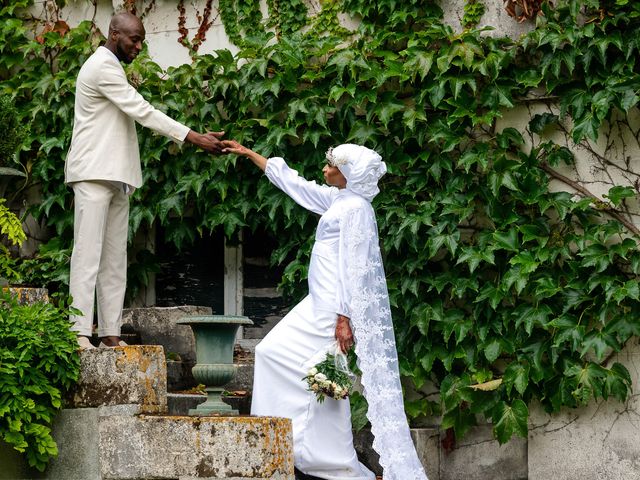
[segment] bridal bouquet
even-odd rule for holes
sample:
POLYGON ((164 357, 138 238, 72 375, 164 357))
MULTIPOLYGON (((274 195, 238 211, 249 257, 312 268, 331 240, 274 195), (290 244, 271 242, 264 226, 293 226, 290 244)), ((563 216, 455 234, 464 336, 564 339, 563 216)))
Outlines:
POLYGON ((327 353, 325 359, 309 369, 307 375, 302 379, 307 381, 309 391, 313 391, 316 394, 317 402, 322 403, 326 397, 332 398, 338 400, 347 398, 353 385, 352 378, 352 374, 349 370, 344 359, 344 354, 339 354, 335 355, 327 353))

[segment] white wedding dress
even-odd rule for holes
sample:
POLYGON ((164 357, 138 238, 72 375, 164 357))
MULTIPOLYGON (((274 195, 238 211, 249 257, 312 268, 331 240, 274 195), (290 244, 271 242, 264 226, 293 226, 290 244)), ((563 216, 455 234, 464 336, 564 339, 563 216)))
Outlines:
POLYGON ((306 209, 322 215, 318 225, 308 273, 309 295, 293 308, 257 346, 251 414, 292 418, 295 466, 303 473, 330 480, 375 480, 375 475, 358 461, 353 444, 349 400, 326 399, 319 404, 303 379, 311 366, 309 362, 334 344, 337 313, 350 317, 356 343, 356 351, 365 395, 369 403, 369 418, 375 438, 374 447, 379 454, 386 480, 427 480, 412 443, 404 414, 390 311, 378 245, 374 213, 368 200, 347 189, 339 189, 303 179, 280 158, 270 158, 265 171, 270 181, 306 209))

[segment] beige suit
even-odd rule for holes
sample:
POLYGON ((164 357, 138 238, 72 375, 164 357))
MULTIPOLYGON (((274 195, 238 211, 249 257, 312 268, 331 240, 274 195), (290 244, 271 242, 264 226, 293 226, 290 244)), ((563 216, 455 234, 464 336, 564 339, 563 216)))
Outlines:
POLYGON ((73 187, 75 200, 74 213, 74 245, 71 263, 70 292, 73 298, 73 306, 82 311, 82 316, 72 316, 73 329, 82 335, 90 336, 93 316, 94 294, 97 293, 99 336, 120 336, 121 313, 126 285, 126 254, 128 223, 128 205, 127 186, 136 187, 143 185, 135 121, 177 141, 183 141, 189 132, 189 128, 173 120, 149 104, 128 82, 123 68, 115 55, 105 47, 100 47, 83 65, 77 78, 72 140, 65 164, 65 181, 73 187))

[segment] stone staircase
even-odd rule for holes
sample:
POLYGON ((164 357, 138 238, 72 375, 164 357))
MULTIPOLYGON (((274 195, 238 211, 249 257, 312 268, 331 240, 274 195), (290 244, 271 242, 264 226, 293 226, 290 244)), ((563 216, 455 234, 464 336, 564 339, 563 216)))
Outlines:
MULTIPOLYGON (((36 478, 55 480, 193 480, 197 479, 220 480, 260 479, 294 480, 291 422, 287 419, 271 417, 233 416, 188 416, 184 413, 206 399, 202 394, 173 393, 166 388, 189 388, 195 386, 190 371, 195 361, 194 342, 190 328, 172 323, 185 316, 209 314, 210 310, 197 307, 178 307, 128 310, 125 314, 127 340, 131 341, 137 337, 143 345, 81 351, 81 372, 79 384, 66 398, 65 408, 57 417, 53 426, 53 435, 59 447, 59 456, 51 462, 43 474, 29 470, 15 452, 1 458, 0 479, 18 480, 36 478)), ((230 403, 243 412, 249 412, 250 396, 231 397, 230 403)), ((252 369, 242 365, 241 382, 252 382, 252 369)))

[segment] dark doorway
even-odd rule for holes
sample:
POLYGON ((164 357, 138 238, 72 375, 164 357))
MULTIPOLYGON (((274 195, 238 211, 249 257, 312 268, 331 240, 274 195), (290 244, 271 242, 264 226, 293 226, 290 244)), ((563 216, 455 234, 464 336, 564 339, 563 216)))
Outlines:
POLYGON ((195 241, 193 245, 185 247, 180 252, 172 245, 164 242, 165 235, 163 230, 161 226, 157 229, 156 246, 156 254, 159 259, 161 270, 156 277, 156 305, 162 307, 185 305, 210 306, 214 314, 223 314, 224 302, 224 235, 222 231, 214 231, 211 235, 207 234, 195 241))

